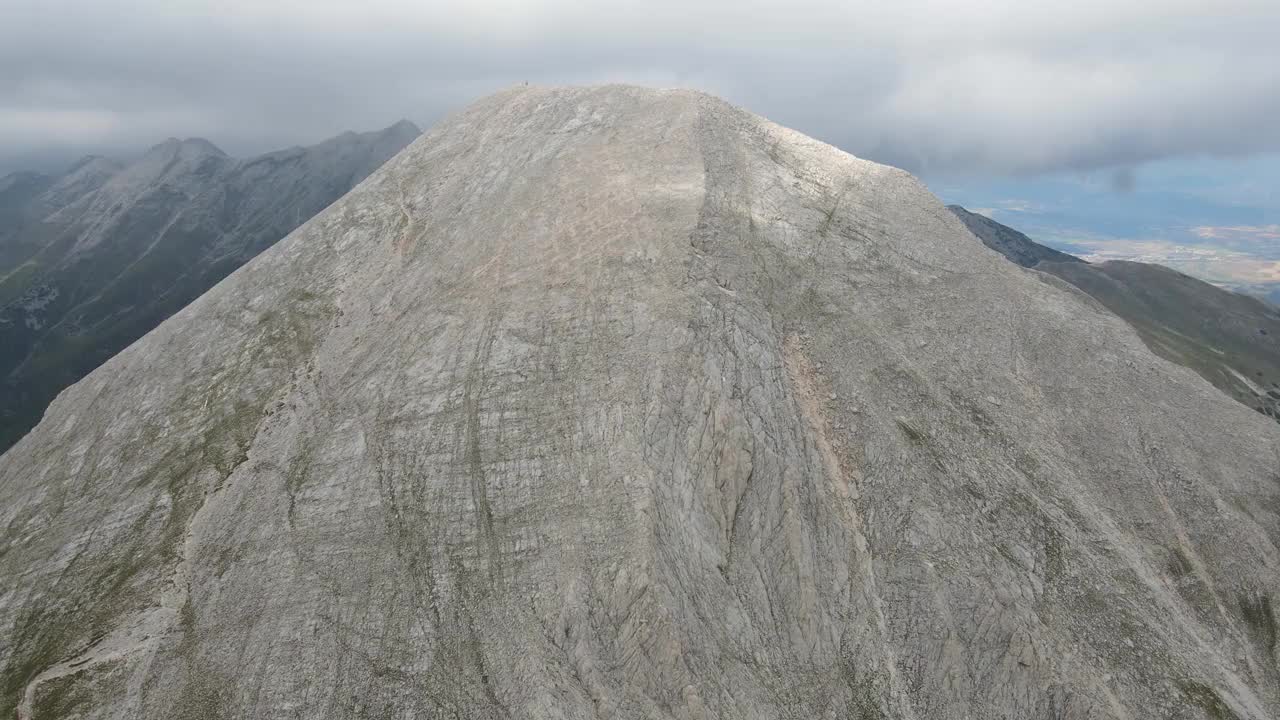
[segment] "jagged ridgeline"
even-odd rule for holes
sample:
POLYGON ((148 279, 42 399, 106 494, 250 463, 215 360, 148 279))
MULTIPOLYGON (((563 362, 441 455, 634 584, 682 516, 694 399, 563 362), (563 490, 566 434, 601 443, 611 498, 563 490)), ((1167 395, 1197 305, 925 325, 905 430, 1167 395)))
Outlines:
POLYGON ((338 198, 420 134, 414 125, 403 121, 377 132, 343 134, 313 146, 279 151, 244 160, 233 159, 207 141, 170 139, 128 164, 99 157, 86 158, 59 177, 20 172, 0 179, 0 453, 33 427, 56 394, 85 375, 338 198))
POLYGON ((1065 285, 990 252, 908 173, 863 161, 696 92, 613 88, 512 90, 484 100, 438 125, 346 196, 58 397, 32 433, 0 458, 1 712, 24 718, 1268 718, 1280 713, 1274 610, 1280 530, 1280 425, 1223 395, 1191 371, 1154 356, 1128 325, 1065 285))

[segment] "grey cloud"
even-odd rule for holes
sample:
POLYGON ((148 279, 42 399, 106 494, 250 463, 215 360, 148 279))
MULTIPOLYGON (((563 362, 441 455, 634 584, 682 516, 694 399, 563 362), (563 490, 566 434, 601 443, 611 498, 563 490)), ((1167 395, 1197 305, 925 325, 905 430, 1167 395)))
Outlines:
POLYGON ((1136 175, 1132 168, 1128 167, 1123 167, 1115 170, 1112 174, 1110 180, 1111 189, 1115 192, 1122 193, 1128 193, 1134 191, 1136 184, 1136 175))
POLYGON ((928 173, 1001 173, 1130 166, 1154 159, 1191 153, 1240 154, 1280 148, 1280 51, 1272 36, 1280 24, 1280 4, 1272 2, 1079 2, 1048 9, 1016 0, 961 3, 914 0, 894 4, 811 0, 785 3, 657 0, 645 4, 534 0, 463 4, 390 0, 365 2, 159 2, 155 0, 52 0, 15 9, 0 30, 0 159, 62 148, 141 146, 171 135, 204 135, 232 152, 249 152, 385 124, 402 116, 426 125, 479 95, 522 81, 544 83, 620 81, 700 87, 863 156, 928 173))

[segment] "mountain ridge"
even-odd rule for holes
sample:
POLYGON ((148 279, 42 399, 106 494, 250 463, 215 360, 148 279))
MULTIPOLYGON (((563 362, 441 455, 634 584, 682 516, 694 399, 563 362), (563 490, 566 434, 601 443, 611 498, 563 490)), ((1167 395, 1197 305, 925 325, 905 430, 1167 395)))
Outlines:
POLYGON ((1280 429, 1148 350, 1130 326, 1044 273, 1027 273, 991 253, 912 176, 844 153, 699 92, 609 88, 517 88, 485 99, 446 119, 338 201, 60 395, 37 428, 0 458, 0 577, 22 577, 0 601, 0 708, 27 720, 93 713, 110 718, 449 716, 476 718, 776 718, 845 717, 1266 718, 1280 708, 1270 607, 1280 582, 1273 558, 1280 535, 1280 429))
POLYGON ((1017 264, 1053 275, 1081 290, 1134 327, 1145 343, 1159 356, 1189 368, 1233 399, 1280 422, 1280 309, 1266 303, 1263 299, 1219 287, 1159 264, 1114 260, 1094 263, 1042 246, 1023 234, 996 221, 953 205, 949 207, 982 242, 1017 264))
POLYGON ((231 158, 207 140, 169 138, 128 163, 88 156, 16 207, 7 232, 0 231, 0 374, 0 451, 33 425, 53 394, 123 347, 352 187, 417 135, 416 125, 402 121, 375 132, 345 134, 312 146, 241 159, 231 158))
POLYGON ((978 213, 973 213, 958 205, 948 205, 947 208, 957 215, 974 234, 985 244, 1021 266, 1031 268, 1042 262, 1048 261, 1067 262, 1086 262, 1076 256, 1061 252, 1035 242, 1024 234, 978 213))

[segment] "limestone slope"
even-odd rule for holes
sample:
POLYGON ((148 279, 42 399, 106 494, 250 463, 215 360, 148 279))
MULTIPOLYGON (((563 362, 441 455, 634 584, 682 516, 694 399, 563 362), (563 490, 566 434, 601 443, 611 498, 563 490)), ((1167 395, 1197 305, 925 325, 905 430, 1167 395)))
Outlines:
POLYGON ((1280 588, 1275 544, 1280 537, 1280 427, 1149 352, 1129 327, 1071 288, 992 254, 909 174, 857 159, 696 92, 610 88, 512 90, 484 100, 440 124, 339 201, 57 398, 38 427, 0 459, 0 710, 26 718, 398 717, 515 718, 1268 718, 1280 712, 1273 599, 1280 588))

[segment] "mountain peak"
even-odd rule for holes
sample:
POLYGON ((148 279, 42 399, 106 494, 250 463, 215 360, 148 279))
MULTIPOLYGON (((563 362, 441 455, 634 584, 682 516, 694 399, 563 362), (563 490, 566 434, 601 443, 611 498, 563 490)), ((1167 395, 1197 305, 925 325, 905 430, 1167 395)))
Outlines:
POLYGON ((229 157, 221 149, 206 139, 197 137, 181 139, 170 137, 149 149, 144 156, 171 156, 180 155, 188 157, 208 156, 221 157, 229 157))
POLYGON ((416 124, 406 119, 402 119, 382 130, 382 133, 386 134, 409 135, 419 135, 423 132, 416 124))
POLYGON ((1 577, 22 579, 0 608, 0 664, 21 670, 0 703, 28 718, 33 700, 89 697, 104 718, 387 716, 732 718, 827 717, 1169 717, 1275 717, 1280 704, 1267 611, 1280 589, 1275 553, 1279 427, 1150 354, 1130 328, 1084 299, 991 253, 910 174, 857 158, 701 93, 613 87, 508 90, 454 114, 334 204, 56 399, 37 428, 0 459, 1 577))
POLYGON ((198 150, 199 152, 226 157, 226 153, 211 142, 203 138, 188 138, 182 141, 183 147, 198 150))

